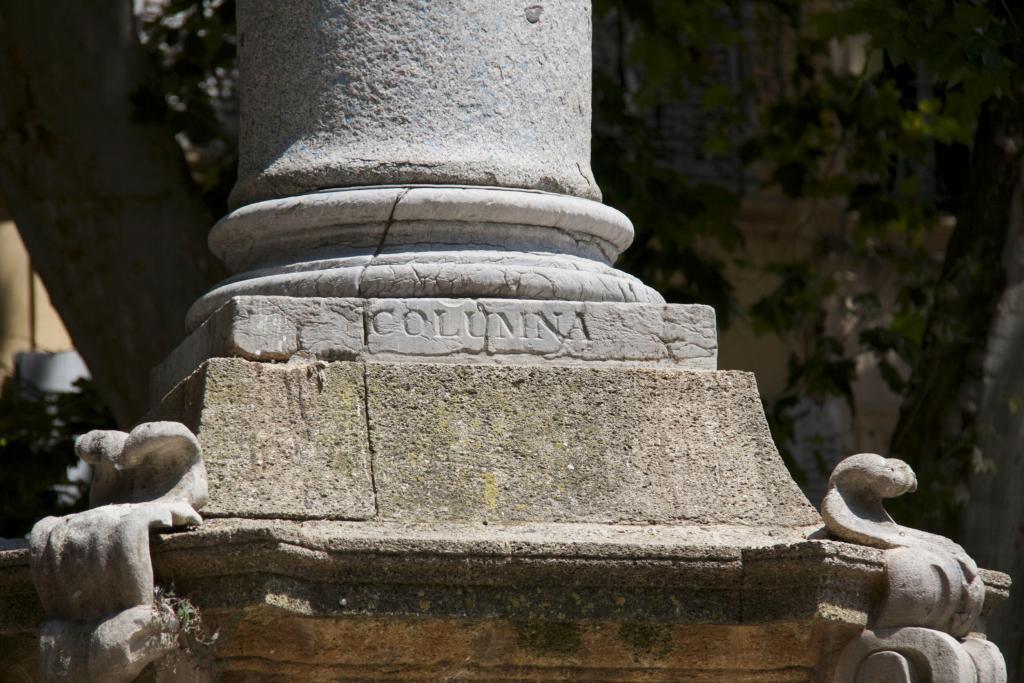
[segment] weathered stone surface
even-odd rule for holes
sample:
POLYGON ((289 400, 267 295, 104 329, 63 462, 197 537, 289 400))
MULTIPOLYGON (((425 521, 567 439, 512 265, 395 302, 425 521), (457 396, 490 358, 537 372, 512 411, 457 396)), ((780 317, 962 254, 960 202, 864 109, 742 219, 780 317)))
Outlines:
POLYGON ((374 515, 374 497, 369 454, 362 365, 353 363, 283 365, 220 359, 209 362, 167 397, 154 414, 166 416, 174 415, 195 431, 204 450, 211 500, 204 514, 212 516, 244 516, 296 518, 364 519, 374 515))
POLYGON ((379 513, 382 518, 411 520, 442 519, 485 521, 599 521, 603 522, 733 524, 783 526, 814 524, 818 517, 789 476, 771 441, 752 374, 733 372, 693 372, 639 368, 473 366, 408 364, 367 364, 367 389, 379 513))
POLYGON ((196 513, 191 507, 184 504, 134 504, 108 505, 62 517, 46 517, 34 526, 31 536, 31 549, 33 560, 33 580, 47 614, 50 618, 78 621, 94 620, 141 605, 152 605, 153 577, 148 551, 150 530, 198 524, 196 513))
POLYGON ((752 375, 738 372, 696 372, 665 368, 338 362, 277 365, 234 359, 213 359, 167 397, 157 415, 178 418, 195 428, 205 454, 212 496, 207 516, 368 519, 426 520, 675 523, 799 526, 818 523, 819 517, 789 477, 772 443, 752 375))
POLYGON ((186 319, 193 330, 234 296, 397 298, 450 297, 665 303, 662 295, 611 265, 633 239, 629 218, 602 203, 589 166, 591 1, 561 0, 526 7, 489 0, 383 3, 324 0, 314 7, 291 7, 272 0, 254 0, 238 7, 240 86, 242 93, 239 176, 228 213, 211 231, 210 246, 234 274, 195 302, 186 319))
POLYGON ((174 614, 147 604, 134 607, 98 620, 85 622, 53 620, 44 622, 39 631, 39 647, 43 679, 49 683, 130 683, 149 665, 174 651, 178 646, 178 623, 174 614))
POLYGON ((1007 683, 1006 666, 998 647, 984 640, 984 626, 980 618, 988 601, 985 578, 969 554, 950 539, 897 524, 884 509, 883 501, 917 489, 916 474, 904 461, 865 452, 846 458, 834 468, 821 511, 828 530, 839 538, 883 549, 886 583, 884 597, 867 628, 844 649, 831 680, 840 683, 855 683, 859 681, 955 681, 959 683, 1007 683))
POLYGON ((210 247, 233 272, 265 268, 302 255, 311 261, 361 253, 391 254, 403 245, 423 251, 448 251, 446 261, 459 261, 457 250, 473 244, 484 250, 572 255, 609 265, 633 240, 633 225, 624 214, 599 202, 546 192, 466 186, 390 186, 335 189, 249 204, 226 215, 211 229, 210 247))
POLYGON ((633 304, 523 300, 307 298, 272 296, 232 298, 186 339, 151 375, 151 395, 156 402, 209 357, 233 357, 278 362, 298 355, 327 361, 344 360, 417 361, 473 363, 655 365, 714 371, 718 359, 714 309, 701 305, 633 304))
POLYGON ((917 480, 914 471, 903 461, 868 453, 849 456, 836 466, 829 480, 829 489, 822 503, 822 516, 830 532, 843 540, 884 548, 889 589, 875 621, 876 626, 883 629, 907 626, 932 628, 961 638, 972 632, 980 616, 984 598, 984 583, 975 562, 958 544, 947 538, 897 524, 884 509, 883 500, 916 490, 917 480))
MULTIPOLYGON (((215 519, 193 532, 158 537, 153 552, 158 582, 173 583, 201 609, 207 628, 221 631, 212 651, 222 680, 446 680, 822 681, 843 646, 863 628, 884 584, 882 551, 833 541, 806 540, 812 526, 797 529, 705 526, 559 524, 497 525, 215 519)), ((0 591, 0 641, 6 648, 4 660, 30 672, 35 642, 22 636, 38 622, 31 592, 17 605, 13 590, 0 591)), ((0 586, 16 586, 27 573, 26 550, 0 552, 0 586)))
POLYGON ((129 433, 113 430, 94 430, 78 438, 75 443, 75 453, 84 461, 93 466, 89 503, 91 507, 124 503, 184 503, 199 510, 208 503, 207 478, 200 445, 194 434, 179 422, 146 422, 137 426, 129 433))
POLYGON ((845 649, 841 656, 833 677, 829 680, 833 683, 856 683, 872 681, 893 681, 911 683, 933 681, 956 683, 1005 683, 1005 666, 1002 678, 979 680, 976 668, 969 654, 953 636, 927 628, 905 627, 896 629, 875 631, 867 629, 845 649))
POLYGON ((179 382, 196 370, 205 359, 217 357, 239 357, 254 360, 283 361, 300 354, 325 361, 355 359, 366 345, 361 300, 347 299, 272 297, 238 297, 230 300, 171 352, 165 360, 150 373, 150 394, 154 402, 159 400, 179 382))
POLYGON ((591 21, 589 0, 552 0, 536 5, 478 0, 385 3, 329 0, 304 6, 268 0, 250 0, 238 12, 240 89, 245 95, 241 115, 239 181, 231 197, 233 206, 325 188, 381 184, 469 184, 542 189, 593 198, 601 196, 590 170, 591 21))

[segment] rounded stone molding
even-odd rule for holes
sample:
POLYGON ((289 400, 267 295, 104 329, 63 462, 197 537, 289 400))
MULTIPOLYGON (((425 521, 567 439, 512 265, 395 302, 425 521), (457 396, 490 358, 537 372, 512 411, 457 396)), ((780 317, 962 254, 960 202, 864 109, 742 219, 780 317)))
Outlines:
POLYGON ((976 667, 970 655, 955 638, 945 633, 925 628, 908 627, 904 628, 874 631, 866 629, 859 638, 852 641, 842 650, 831 683, 867 683, 873 681, 892 681, 896 683, 1005 683, 1005 681, 979 681, 976 667))
POLYGON ((259 202, 233 211, 216 225, 210 234, 211 249, 237 274, 199 299, 188 312, 188 329, 194 329, 234 296, 265 295, 300 297, 406 297, 491 298, 638 303, 665 303, 659 293, 611 265, 632 240, 633 226, 623 213, 595 201, 544 192, 486 187, 448 186, 387 186, 333 190, 259 202))
POLYGON ((389 228, 392 245, 399 241, 422 248, 472 245, 482 250, 562 251, 610 263, 632 243, 633 225, 622 212, 598 202, 561 194, 501 188, 462 186, 380 186, 360 188, 343 188, 257 202, 232 211, 211 229, 209 246, 233 273, 307 256, 378 248, 385 228, 389 228))
POLYGON ((497 0, 404 0, 391 2, 335 0, 284 4, 278 0, 247 0, 238 10, 241 109, 239 179, 230 198, 233 207, 269 198, 291 196, 325 188, 387 184, 470 184, 537 189, 599 200, 600 192, 590 168, 591 78, 591 0, 550 0, 534 6, 497 0))

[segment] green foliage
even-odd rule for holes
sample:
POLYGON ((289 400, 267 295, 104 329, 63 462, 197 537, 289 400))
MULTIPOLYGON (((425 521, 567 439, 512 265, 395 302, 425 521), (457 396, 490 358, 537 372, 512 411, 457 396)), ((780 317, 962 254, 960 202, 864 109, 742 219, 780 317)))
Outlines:
POLYGON ((1016 92, 1019 66, 1014 55, 1022 37, 1006 0, 912 0, 896 3, 859 0, 838 11, 818 15, 815 19, 821 34, 838 37, 862 34, 869 36, 874 58, 868 61, 874 66, 865 76, 875 78, 884 58, 896 67, 906 67, 920 73, 927 73, 934 79, 936 91, 945 96, 940 107, 929 103, 932 134, 946 135, 945 125, 953 126, 948 132, 966 142, 985 100, 994 97, 1004 97, 1016 92))
POLYGON ((754 167, 763 184, 780 188, 790 198, 823 204, 839 202, 848 216, 842 231, 820 230, 812 235, 811 256, 785 263, 752 265, 774 275, 778 285, 745 312, 755 330, 785 338, 792 349, 786 390, 768 409, 777 439, 784 444, 792 431, 793 408, 802 396, 842 396, 852 405, 853 358, 861 349, 876 353, 887 379, 898 390, 904 378, 897 365, 912 362, 929 298, 925 293, 938 271, 938 255, 925 249, 926 239, 938 226, 939 213, 933 200, 921 191, 935 142, 969 138, 969 125, 957 127, 932 99, 909 101, 890 69, 869 74, 836 73, 822 59, 840 33, 829 25, 838 22, 838 11, 809 13, 801 3, 784 0, 759 5, 752 29, 772 41, 783 31, 793 45, 782 92, 761 93, 750 77, 727 85, 715 79, 729 50, 745 50, 749 62, 766 46, 753 44, 739 29, 746 20, 738 3, 604 0, 595 4, 598 20, 614 26, 622 48, 615 64, 596 63, 594 168, 608 202, 632 216, 638 237, 620 265, 659 288, 670 301, 699 301, 716 306, 722 327, 740 314, 724 270, 728 260, 739 262, 745 244, 736 219, 754 167), (661 159, 660 109, 679 103, 698 107, 701 121, 712 122, 704 141, 706 159, 737 157, 747 168, 739 168, 738 183, 699 182, 661 159), (882 302, 873 290, 854 287, 844 279, 854 268, 815 271, 812 261, 897 267, 900 281, 894 302, 882 302), (743 117, 751 100, 761 102, 753 121, 743 117), (831 333, 837 315, 843 319, 844 338, 831 333))
POLYGON ((43 393, 8 382, 0 396, 0 537, 19 537, 27 533, 34 522, 46 515, 63 514, 83 509, 86 503, 84 485, 67 479, 67 468, 75 465, 74 437, 93 429, 114 428, 115 423, 112 415, 91 383, 80 379, 76 385, 80 391, 69 393, 43 393))
POLYGON ((594 5, 596 21, 617 43, 615 58, 595 62, 593 167, 607 202, 628 214, 637 230, 633 248, 627 252, 619 265, 660 290, 669 301, 708 303, 716 308, 720 323, 727 325, 735 313, 736 304, 732 286, 725 277, 723 256, 741 247, 744 239, 735 222, 741 199, 736 189, 692 179, 674 167, 661 153, 666 141, 660 130, 659 114, 667 106, 690 103, 696 91, 701 93, 701 105, 714 125, 706 132, 702 153, 707 160, 724 159, 734 151, 742 122, 741 91, 713 79, 725 56, 721 49, 738 40, 738 2, 715 0, 701 0, 697 2, 598 0, 594 5))
POLYGON ((133 100, 137 120, 165 123, 178 133, 179 139, 189 152, 190 168, 215 216, 226 213, 227 197, 236 179, 237 152, 236 33, 234 0, 168 0, 158 12, 142 17, 140 29, 144 44, 155 65, 158 78, 135 93, 133 100))
POLYGON ((176 622, 176 629, 179 643, 183 649, 200 659, 209 660, 211 656, 211 650, 220 637, 220 630, 209 632, 201 610, 191 599, 178 595, 173 583, 168 589, 157 585, 154 590, 155 602, 172 623, 176 622))
MULTIPOLYGON (((943 253, 936 249, 948 232, 941 221, 942 213, 963 202, 962 195, 944 199, 935 175, 937 156, 960 157, 963 169, 982 107, 1019 91, 1017 70, 1022 36, 1004 2, 916 0, 899 4, 861 0, 814 12, 788 0, 774 4, 788 20, 797 42, 786 95, 768 104, 762 113, 757 132, 745 145, 744 157, 769 165, 771 181, 790 198, 842 204, 846 217, 841 232, 821 232, 814 247, 816 261, 856 265, 858 271, 884 268, 896 274, 891 300, 883 302, 870 282, 859 282, 843 267, 814 273, 800 262, 773 267, 780 277, 778 288, 753 306, 751 313, 755 328, 783 336, 802 335, 790 362, 787 388, 771 411, 777 432, 787 433, 786 410, 802 395, 836 395, 851 400, 852 357, 863 352, 874 354, 882 375, 894 391, 921 403, 956 402, 955 392, 975 379, 965 374, 950 391, 910 395, 907 375, 921 375, 922 347, 956 343, 983 347, 988 321, 948 307, 936 309, 936 301, 951 284, 942 269, 943 253), (820 58, 840 41, 856 36, 867 37, 867 60, 861 73, 837 71, 820 58), (839 324, 823 325, 822 305, 830 300, 839 324), (848 331, 842 339, 825 333, 829 328, 848 331)), ((980 464, 974 433, 950 433, 934 447, 945 455, 920 454, 904 440, 897 454, 919 467, 928 501, 905 512, 933 509, 944 512, 920 523, 951 532, 956 510, 966 502, 964 480, 980 464)), ((942 430, 938 415, 949 407, 938 406, 930 423, 915 424, 916 429, 942 430)), ((973 292, 983 299, 999 292, 973 292)), ((997 277, 983 286, 996 287, 997 277)), ((950 245, 968 251, 971 245, 950 245)))

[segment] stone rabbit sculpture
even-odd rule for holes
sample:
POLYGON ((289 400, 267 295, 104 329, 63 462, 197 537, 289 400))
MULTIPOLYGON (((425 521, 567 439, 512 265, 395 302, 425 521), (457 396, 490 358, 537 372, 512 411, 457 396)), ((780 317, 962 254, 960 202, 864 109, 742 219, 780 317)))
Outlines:
POLYGON ((149 549, 149 533, 154 529, 199 525, 203 521, 197 512, 208 500, 206 475, 198 440, 185 426, 172 422, 143 423, 128 433, 116 431, 92 431, 76 441, 76 453, 95 468, 89 510, 64 517, 46 517, 33 527, 30 537, 32 578, 47 617, 40 630, 40 651, 43 674, 47 680, 79 683, 132 681, 148 664, 177 649, 178 622, 173 613, 155 604, 153 571, 149 549))

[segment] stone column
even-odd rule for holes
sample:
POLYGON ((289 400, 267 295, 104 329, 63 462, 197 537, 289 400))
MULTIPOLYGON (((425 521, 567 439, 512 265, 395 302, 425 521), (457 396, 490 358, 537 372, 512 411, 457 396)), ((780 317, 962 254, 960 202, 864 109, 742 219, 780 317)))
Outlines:
POLYGON ((697 305, 666 305, 659 293, 611 265, 632 240, 633 228, 627 216, 603 204, 590 168, 591 13, 590 0, 554 0, 535 5, 492 0, 311 0, 289 4, 273 0, 248 0, 238 8, 241 116, 239 179, 231 197, 233 210, 212 229, 209 245, 235 275, 199 299, 187 317, 192 336, 153 374, 153 397, 157 400, 208 358, 224 355, 275 362, 301 355, 327 360, 350 360, 538 363, 556 361, 649 364, 714 370, 717 350, 713 309, 697 305))
POLYGON ((589 0, 553 0, 537 5, 489 0, 420 0, 405 2, 326 0, 297 3, 251 0, 238 6, 241 124, 239 179, 230 199, 235 209, 214 227, 209 244, 236 275, 202 298, 188 315, 191 328, 200 324, 233 296, 280 295, 295 297, 481 297, 522 299, 662 303, 661 295, 610 265, 632 241, 632 224, 622 213, 603 205, 589 164, 591 107, 591 21, 589 0))

